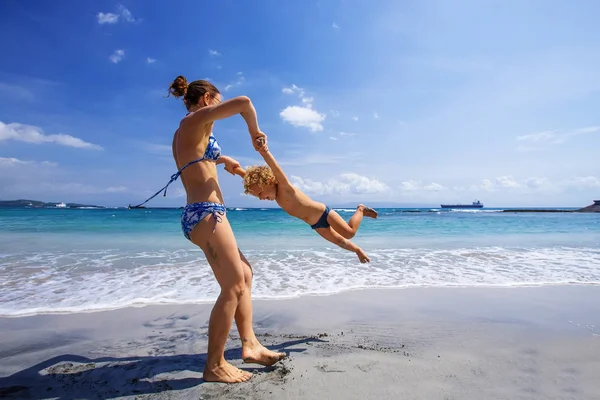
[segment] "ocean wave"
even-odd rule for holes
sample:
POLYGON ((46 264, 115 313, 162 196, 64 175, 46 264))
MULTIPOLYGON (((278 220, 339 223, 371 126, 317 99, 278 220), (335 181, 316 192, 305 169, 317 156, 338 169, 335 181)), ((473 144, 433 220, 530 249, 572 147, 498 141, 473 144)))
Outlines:
MULTIPOLYGON (((335 248, 283 250, 279 251, 253 250, 244 252, 254 269, 253 297, 259 299, 289 298, 307 295, 323 295, 364 288, 475 286, 516 286, 578 284, 600 285, 600 250, 593 248, 563 247, 475 247, 454 249, 416 248, 382 249, 370 249, 371 264, 361 265, 354 254, 335 248)), ((101 251, 77 251, 3 254, 0 269, 0 315, 15 316, 43 313, 63 313, 101 310, 152 304, 175 304, 213 302, 220 290, 202 253, 196 250, 128 252, 106 249, 101 251)))

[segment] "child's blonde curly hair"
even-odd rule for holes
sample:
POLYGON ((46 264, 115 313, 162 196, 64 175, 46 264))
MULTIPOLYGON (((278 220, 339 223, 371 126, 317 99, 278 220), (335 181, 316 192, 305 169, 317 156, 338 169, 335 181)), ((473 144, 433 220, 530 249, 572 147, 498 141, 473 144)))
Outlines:
POLYGON ((246 168, 246 173, 244 177, 244 184, 245 194, 249 194, 249 187, 257 183, 259 187, 267 186, 278 183, 271 169, 267 166, 262 165, 260 166, 251 166, 246 168))

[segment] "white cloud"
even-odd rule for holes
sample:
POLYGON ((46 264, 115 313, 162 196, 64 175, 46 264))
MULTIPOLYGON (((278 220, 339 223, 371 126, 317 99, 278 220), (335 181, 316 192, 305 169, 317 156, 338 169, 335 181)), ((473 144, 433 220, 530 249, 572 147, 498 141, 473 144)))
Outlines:
POLYGON ((0 121, 0 141, 7 140, 12 140, 35 144, 48 143, 54 143, 60 145, 71 147, 87 149, 102 150, 101 146, 83 141, 84 140, 65 134, 52 134, 48 135, 44 134, 41 128, 35 126, 16 123, 5 124, 0 121))
POLYGON ((13 195, 26 196, 38 196, 59 195, 67 197, 81 195, 115 193, 121 193, 129 190, 124 187, 105 187, 93 185, 85 183, 73 182, 60 182, 56 181, 52 182, 44 181, 45 182, 25 183, 20 182, 7 186, 7 191, 13 195))
POLYGON ((379 119, 379 116, 377 112, 375 112, 373 116, 374 116, 375 119, 379 119))
MULTIPOLYGON (((346 137, 346 138, 355 136, 357 135, 356 133, 346 132, 339 132, 338 134, 339 138, 343 138, 346 137)), ((331 137, 331 139, 338 140, 338 137, 331 137)))
POLYGON ((0 157, 0 167, 12 167, 28 165, 38 165, 48 167, 56 167, 58 164, 54 162, 45 161, 41 162, 31 161, 26 161, 15 158, 10 158, 0 157))
POLYGON ((429 184, 424 186, 424 190, 429 191, 438 192, 436 191, 441 191, 445 190, 445 187, 437 183, 433 182, 429 184))
POLYGON ((122 17, 128 22, 135 22, 136 20, 128 9, 122 5, 120 5, 119 4, 118 9, 122 17))
POLYGON ((209 49, 209 54, 212 56, 221 56, 221 53, 220 53, 216 50, 209 49))
POLYGON ((381 181, 353 173, 342 173, 338 178, 332 179, 326 182, 320 182, 309 179, 304 179, 297 176, 291 176, 292 183, 300 189, 308 194, 321 196, 326 195, 370 194, 383 193, 389 191, 389 187, 381 181))
POLYGON ((574 186, 580 188, 600 188, 600 178, 593 176, 584 176, 582 177, 575 177, 565 182, 565 186, 574 186))
POLYGON ((95 179, 87 176, 83 179, 80 170, 67 171, 60 168, 56 162, 24 160, 13 158, 0 158, 0 186, 2 190, 2 196, 6 198, 31 198, 43 200, 55 198, 65 201, 78 201, 89 195, 93 195, 87 201, 91 202, 98 201, 100 196, 114 196, 131 190, 120 184, 107 185, 91 182, 95 179))
POLYGON ((292 83, 292 87, 283 87, 282 92, 286 94, 297 94, 304 106, 289 106, 280 112, 280 115, 283 120, 295 126, 306 127, 315 132, 324 130, 322 123, 325 119, 326 115, 318 112, 312 108, 314 99, 313 97, 307 97, 304 90, 292 83))
POLYGON ((308 107, 312 107, 312 102, 313 104, 314 98, 312 97, 306 97, 305 94, 305 90, 299 87, 294 84, 292 84, 292 86, 288 88, 284 87, 282 90, 283 93, 288 94, 297 94, 301 100, 304 105, 305 103, 308 107))
POLYGON ((126 187, 122 186, 119 186, 115 187, 109 187, 105 189, 106 192, 111 193, 117 193, 126 192, 128 189, 126 187))
POLYGON ((420 186, 419 182, 412 180, 408 180, 410 181, 405 181, 401 183, 400 188, 401 190, 408 191, 413 191, 418 190, 420 186))
POLYGON ((354 121, 358 121, 359 117, 358 119, 358 116, 354 116, 353 119, 354 121))
POLYGON ((292 86, 288 88, 289 87, 284 87, 282 90, 283 93, 287 94, 291 94, 298 93, 300 97, 304 95, 304 90, 298 87, 294 84, 292 84, 292 86))
POLYGON ((121 18, 126 21, 132 23, 137 21, 132 14, 126 7, 122 5, 118 5, 117 9, 118 13, 108 13, 98 12, 96 16, 98 24, 116 24, 121 18))
MULTIPOLYGON (((305 167, 309 165, 340 165, 344 164, 347 165, 358 159, 360 157, 360 153, 351 153, 337 154, 310 152, 304 151, 295 156, 282 158, 279 162, 280 165, 285 166, 292 166, 305 167)), ((289 150, 288 155, 293 152, 289 150)))
POLYGON ((544 146, 564 143, 574 137, 582 135, 600 132, 600 126, 590 126, 588 127, 581 128, 566 132, 550 131, 546 131, 535 133, 518 136, 516 137, 517 141, 524 144, 517 147, 518 150, 531 150, 544 146))
POLYGON ((333 21, 332 28, 336 29, 340 29, 340 27, 334 22, 333 21))
POLYGON ((470 186, 469 190, 472 192, 480 192, 478 191, 493 192, 505 191, 508 193, 525 193, 533 191, 559 190, 561 186, 560 184, 552 184, 548 178, 544 177, 530 177, 523 179, 520 181, 510 176, 498 176, 493 181, 489 179, 484 179, 481 184, 470 186))
POLYGON ((436 183, 437 182, 432 182, 428 184, 422 184, 421 182, 413 180, 410 180, 402 182, 399 188, 401 191, 410 192, 437 192, 442 191, 447 189, 440 184, 436 183))
POLYGON ((100 24, 114 24, 118 22, 119 16, 119 15, 112 13, 107 13, 99 12, 97 15, 97 22, 100 24))
POLYGON ((156 62, 157 60, 153 58, 149 57, 147 59, 147 63, 150 64, 152 64, 156 62))
POLYGON ((530 177, 525 180, 525 184, 528 188, 532 189, 536 189, 549 184, 549 180, 546 178, 530 177))
POLYGON ((388 191, 389 187, 384 183, 378 180, 370 178, 353 173, 345 173, 340 175, 343 181, 347 182, 353 188, 355 193, 380 193, 388 191))
POLYGON ((517 188, 521 187, 521 183, 520 185, 512 176, 501 176, 496 178, 496 182, 500 187, 505 188, 517 188))
POLYGON ((325 119, 325 115, 319 113, 311 108, 296 106, 289 106, 280 112, 280 115, 283 120, 297 127, 306 127, 315 132, 324 130, 322 123, 325 119))
POLYGON ((340 115, 340 113, 338 111, 334 110, 330 110, 330 114, 334 117, 339 117, 340 115))
POLYGON ((536 142, 543 141, 547 141, 551 139, 554 139, 556 136, 554 131, 544 131, 542 132, 541 132, 519 136, 517 136, 517 140, 519 141, 536 142))
POLYGON ((334 140, 338 140, 338 138, 334 137, 330 137, 330 139, 336 141, 334 140))
POLYGON ((485 179, 482 181, 481 188, 486 191, 490 191, 493 190, 493 186, 492 182, 488 179, 485 179))
POLYGON ((11 97, 30 101, 35 99, 33 92, 28 89, 21 86, 8 83, 0 82, 0 93, 5 93, 11 97))
POLYGON ((559 136, 555 142, 555 143, 559 144, 564 142, 569 139, 576 136, 600 132, 600 126, 590 126, 571 131, 559 136))
POLYGON ((121 49, 117 49, 113 54, 109 56, 110 61, 116 64, 117 63, 118 63, 124 58, 125 52, 125 51, 121 49))
POLYGON ((245 82, 245 78, 242 72, 238 72, 236 81, 225 86, 224 90, 227 91, 228 91, 236 87, 240 86, 245 82))

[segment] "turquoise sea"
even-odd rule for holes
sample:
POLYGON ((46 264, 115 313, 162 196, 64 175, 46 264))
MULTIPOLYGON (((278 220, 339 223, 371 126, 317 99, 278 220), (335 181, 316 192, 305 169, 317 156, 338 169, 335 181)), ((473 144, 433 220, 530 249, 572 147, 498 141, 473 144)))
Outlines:
MULTIPOLYGON (((353 239, 371 258, 371 264, 360 264, 356 255, 338 248, 323 240, 304 223, 290 217, 279 209, 236 209, 227 210, 239 246, 254 267, 253 298, 273 299, 309 295, 326 295, 346 290, 377 287, 443 286, 507 286, 573 284, 600 285, 600 215, 576 213, 506 213, 496 209, 446 211, 435 209, 378 209, 380 216, 377 220, 365 218, 357 236, 353 239)), ((148 304, 213 302, 217 295, 218 287, 202 252, 184 238, 180 231, 179 209, 42 209, 0 208, 0 316, 13 316, 40 313, 89 311, 148 304)), ((349 218, 354 210, 336 209, 345 219, 349 218)))

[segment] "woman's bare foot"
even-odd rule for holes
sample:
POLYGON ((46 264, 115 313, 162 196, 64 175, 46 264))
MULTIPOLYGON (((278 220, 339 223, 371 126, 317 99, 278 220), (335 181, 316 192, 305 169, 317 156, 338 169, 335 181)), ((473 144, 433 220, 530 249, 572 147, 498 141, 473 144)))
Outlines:
POLYGON ((270 366, 283 359, 286 357, 286 353, 275 352, 265 348, 262 344, 258 343, 252 346, 243 346, 242 353, 242 360, 246 363, 254 363, 259 364, 265 366, 270 366))
POLYGON ((359 204, 358 208, 361 209, 362 209, 363 213, 364 216, 377 219, 378 214, 375 210, 366 206, 362 204, 359 204))
POLYGON ((203 380, 207 382, 240 383, 249 380, 252 376, 252 374, 246 371, 244 371, 236 367, 225 361, 221 364, 214 367, 210 368, 206 364, 203 374, 203 380))

